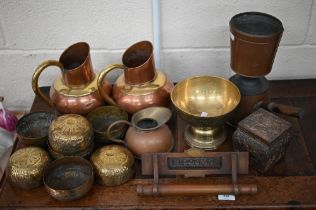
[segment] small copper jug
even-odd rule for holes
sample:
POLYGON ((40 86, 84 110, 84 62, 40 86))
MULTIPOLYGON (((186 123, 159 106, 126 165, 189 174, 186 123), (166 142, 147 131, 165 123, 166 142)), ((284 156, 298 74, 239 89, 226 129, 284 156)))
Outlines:
POLYGON ((165 123, 169 120, 171 116, 171 112, 168 108, 162 107, 150 107, 139 111, 134 114, 131 119, 131 122, 123 120, 116 121, 109 126, 107 130, 108 138, 113 142, 125 144, 133 153, 135 157, 140 158, 142 154, 146 153, 150 153, 167 152, 171 151, 174 145, 174 141, 173 136, 169 128, 165 123), (113 128, 119 124, 126 124, 130 126, 127 131, 125 135, 125 141, 123 140, 114 138, 111 134, 114 130, 113 128))
MULTIPOLYGON (((56 108, 58 112, 63 114, 67 113, 80 114, 84 115, 104 103, 103 99, 99 93, 97 83, 98 73, 94 73, 92 66, 90 54, 90 48, 88 44, 84 42, 79 42, 68 47, 60 56, 59 61, 49 60, 42 63, 38 66, 33 75, 32 82, 32 86, 34 93, 45 101, 50 105, 56 108), (42 93, 39 87, 38 82, 40 76, 44 69, 50 66, 56 66, 60 68, 61 72, 61 76, 56 79, 50 90, 50 99, 42 93)), ((100 87, 104 93, 109 94, 111 91, 111 86, 106 80, 100 87)))
POLYGON ((136 43, 127 49, 124 53, 122 59, 122 64, 112 64, 105 68, 100 74, 98 80, 98 87, 102 89, 104 76, 105 78, 108 73, 115 69, 123 69, 124 73, 117 80, 113 87, 113 93, 112 93, 114 100, 104 91, 100 91, 107 102, 112 105, 117 105, 125 111, 132 114, 144 108, 151 106, 168 106, 170 103, 170 93, 173 88, 173 84, 163 72, 157 71, 156 72, 153 54, 153 47, 150 41, 142 41, 137 43, 136 43))

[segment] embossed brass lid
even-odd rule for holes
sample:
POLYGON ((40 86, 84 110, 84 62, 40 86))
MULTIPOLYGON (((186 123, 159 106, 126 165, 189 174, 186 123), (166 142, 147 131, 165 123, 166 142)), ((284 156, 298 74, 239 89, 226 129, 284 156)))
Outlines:
POLYGON ((42 184, 42 180, 43 172, 45 168, 50 161, 50 158, 48 154, 45 150, 38 147, 27 147, 18 150, 12 154, 9 160, 7 171, 8 172, 8 176, 12 183, 16 186, 25 189, 31 189, 39 186, 42 184))
POLYGON ((61 153, 65 155, 71 155, 85 150, 91 146, 93 139, 93 130, 91 125, 88 120, 80 115, 74 114, 66 114, 55 119, 50 126, 49 131, 49 144, 52 149, 57 152, 61 153))
POLYGON ((134 170, 134 157, 130 151, 126 148, 122 146, 116 145, 111 145, 102 147, 95 151, 91 157, 91 162, 95 170, 98 182, 103 185, 110 186, 114 186, 122 184, 127 181, 133 176, 134 170))

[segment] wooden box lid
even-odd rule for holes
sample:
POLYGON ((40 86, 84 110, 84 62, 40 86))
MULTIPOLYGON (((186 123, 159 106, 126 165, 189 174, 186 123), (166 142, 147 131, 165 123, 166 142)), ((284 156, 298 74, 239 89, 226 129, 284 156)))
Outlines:
POLYGON ((290 123, 286 121, 272 113, 261 108, 251 114, 238 123, 238 127, 253 136, 261 140, 263 144, 270 145, 275 141, 278 140, 281 135, 290 129, 291 125, 290 123))

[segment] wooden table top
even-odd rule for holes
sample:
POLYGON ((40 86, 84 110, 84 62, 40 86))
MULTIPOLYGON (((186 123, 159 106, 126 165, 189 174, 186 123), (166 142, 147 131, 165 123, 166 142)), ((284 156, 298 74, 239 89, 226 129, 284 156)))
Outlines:
MULTIPOLYGON (((282 208, 293 207, 316 207, 316 144, 315 140, 316 128, 316 79, 311 79, 307 80, 270 81, 270 88, 272 101, 304 108, 305 114, 304 118, 300 119, 284 116, 283 117, 292 123, 292 128, 295 138, 289 144, 285 157, 281 160, 264 176, 257 173, 251 169, 249 175, 243 175, 238 177, 238 183, 255 183, 258 187, 258 193, 253 195, 241 195, 237 196, 235 201, 218 201, 217 195, 197 196, 170 196, 166 197, 138 196, 136 192, 136 184, 149 184, 153 181, 151 177, 143 177, 139 169, 140 161, 136 161, 138 169, 134 178, 121 186, 113 187, 106 187, 95 184, 93 188, 86 196, 79 200, 73 201, 62 202, 55 200, 49 196, 43 186, 32 190, 22 190, 11 186, 6 177, 1 181, 0 190, 0 207, 19 208, 71 208, 134 209, 144 208, 149 209, 160 209, 175 208, 180 209, 191 208, 265 208, 278 207, 282 208)), ((189 178, 173 177, 160 179, 161 183, 194 184, 202 183, 215 184, 230 184, 230 176, 213 176, 205 178, 189 178)), ((183 139, 183 131, 185 124, 181 119, 174 115, 172 121, 169 125, 174 132, 174 136, 178 141, 178 149, 183 139)), ((52 109, 38 98, 35 98, 31 111, 50 110, 52 109)), ((219 147, 219 151, 232 151, 231 138, 229 134, 223 146, 219 147)), ((19 141, 16 148, 24 147, 19 141)), ((44 89, 48 93, 48 88, 44 89)))

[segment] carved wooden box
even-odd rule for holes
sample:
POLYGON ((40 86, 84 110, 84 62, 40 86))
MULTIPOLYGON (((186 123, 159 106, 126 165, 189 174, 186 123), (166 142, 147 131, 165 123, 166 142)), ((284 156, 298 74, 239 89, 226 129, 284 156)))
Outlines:
POLYGON ((291 125, 290 123, 275 115, 263 109, 259 109, 238 123, 238 127, 232 136, 234 151, 248 151, 250 156, 250 166, 255 169, 261 173, 265 173, 267 171, 279 160, 284 156, 287 146, 292 136, 290 131, 291 125))

